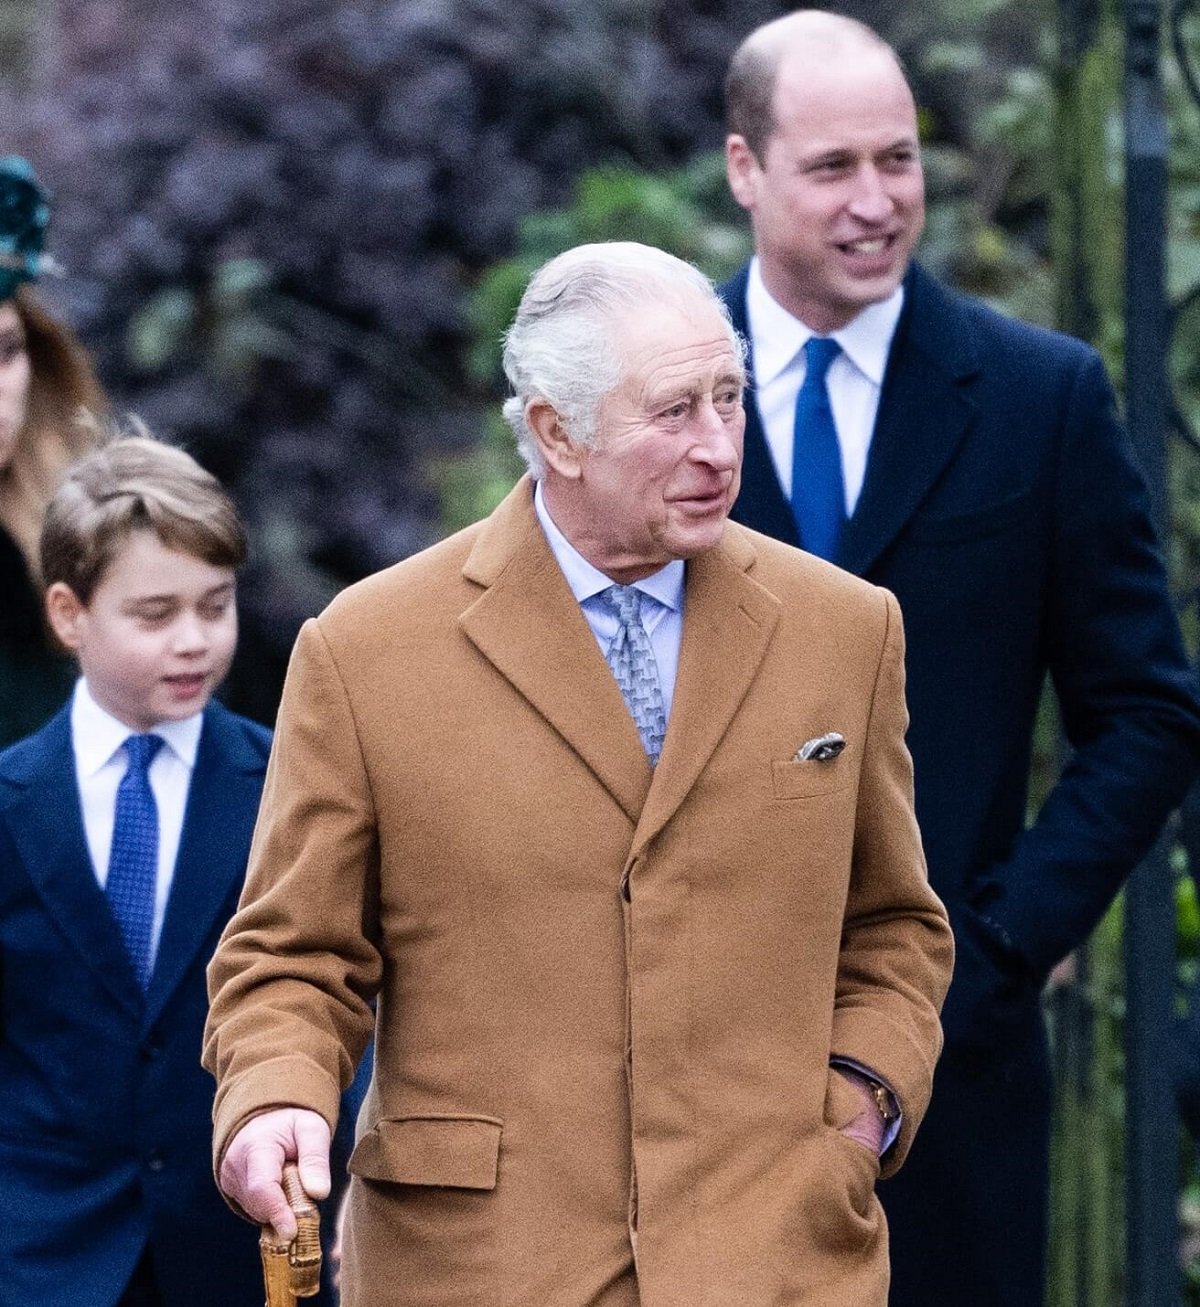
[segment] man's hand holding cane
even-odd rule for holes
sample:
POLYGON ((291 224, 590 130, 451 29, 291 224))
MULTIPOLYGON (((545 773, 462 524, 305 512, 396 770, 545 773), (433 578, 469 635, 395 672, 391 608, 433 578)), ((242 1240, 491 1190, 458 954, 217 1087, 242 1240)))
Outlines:
POLYGON ((266 1289, 266 1307, 293 1307, 297 1296, 310 1296, 318 1290, 320 1251, 315 1199, 326 1197, 330 1190, 329 1160, 330 1130, 323 1118, 310 1110, 283 1107, 252 1118, 232 1140, 220 1166, 220 1185, 225 1194, 264 1227, 260 1242, 266 1289))

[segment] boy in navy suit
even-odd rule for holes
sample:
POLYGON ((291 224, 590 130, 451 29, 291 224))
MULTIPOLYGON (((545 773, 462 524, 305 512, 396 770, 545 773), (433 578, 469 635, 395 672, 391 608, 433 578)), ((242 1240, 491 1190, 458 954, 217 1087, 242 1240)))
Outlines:
POLYGON ((116 440, 75 465, 47 511, 40 547, 49 623, 60 641, 77 656, 82 674, 70 702, 39 731, 0 755, 0 1307, 258 1307, 264 1294, 254 1233, 225 1207, 212 1180, 210 1154, 213 1083, 198 1062, 206 1005, 204 970, 240 892, 269 749, 269 731, 209 701, 229 668, 236 644, 235 570, 245 557, 245 537, 233 505, 215 480, 179 450, 140 436, 116 440))

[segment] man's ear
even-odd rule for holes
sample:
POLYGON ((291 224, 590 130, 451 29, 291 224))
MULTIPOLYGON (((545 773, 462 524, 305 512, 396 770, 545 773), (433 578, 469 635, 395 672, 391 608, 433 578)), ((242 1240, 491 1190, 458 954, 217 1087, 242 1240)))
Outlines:
POLYGON ((561 416, 547 400, 538 398, 530 401, 525 410, 526 424, 534 435, 545 466, 564 478, 577 479, 581 471, 579 449, 571 440, 561 416))
POLYGON ((725 149, 727 178, 730 189, 735 199, 743 208, 752 209, 756 199, 756 179, 761 170, 758 160, 743 136, 739 134, 731 134, 726 138, 725 149))
POLYGON ((48 588, 45 598, 46 616, 52 631, 61 644, 71 652, 78 652, 80 620, 86 609, 75 593, 65 582, 55 582, 48 588))

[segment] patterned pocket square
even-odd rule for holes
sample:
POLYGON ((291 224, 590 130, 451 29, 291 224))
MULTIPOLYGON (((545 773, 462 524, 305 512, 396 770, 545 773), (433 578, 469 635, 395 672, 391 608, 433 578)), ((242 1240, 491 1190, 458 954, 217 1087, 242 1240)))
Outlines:
POLYGON ((794 761, 809 761, 826 762, 834 759, 843 751, 846 741, 839 732, 828 732, 805 742, 794 756, 794 761))

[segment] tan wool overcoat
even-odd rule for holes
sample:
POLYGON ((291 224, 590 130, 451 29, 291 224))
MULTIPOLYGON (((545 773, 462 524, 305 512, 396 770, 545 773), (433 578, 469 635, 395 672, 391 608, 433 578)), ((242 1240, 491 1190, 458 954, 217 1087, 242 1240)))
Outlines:
POLYGON ((899 1166, 927 1104, 953 950, 944 912, 926 882, 905 743, 902 622, 892 596, 786 546, 730 524, 719 547, 687 563, 683 636, 672 712, 661 760, 652 771, 612 675, 537 523, 527 478, 486 521, 348 590, 302 631, 288 676, 244 898, 209 971, 213 1002, 204 1058, 217 1075, 216 1154, 253 1113, 289 1103, 333 1118, 352 1064, 375 1028, 375 1077, 358 1125, 345 1242, 343 1307, 884 1307, 888 1246, 873 1153, 840 1133, 859 1103, 829 1058, 850 1057, 888 1081, 903 1106, 903 1129, 883 1168, 899 1166), (847 742, 832 761, 795 760, 803 742, 834 730, 847 742))

